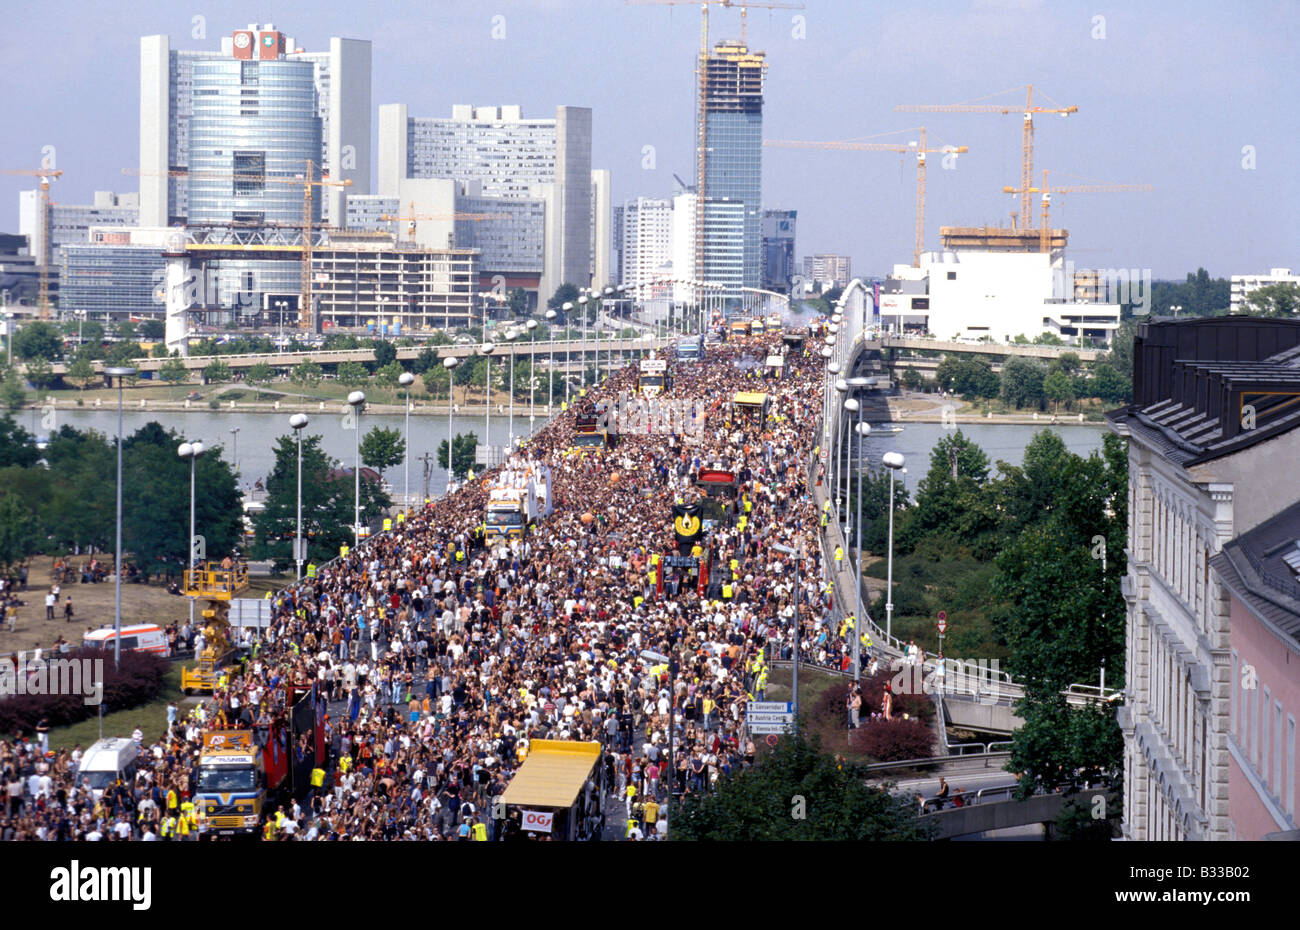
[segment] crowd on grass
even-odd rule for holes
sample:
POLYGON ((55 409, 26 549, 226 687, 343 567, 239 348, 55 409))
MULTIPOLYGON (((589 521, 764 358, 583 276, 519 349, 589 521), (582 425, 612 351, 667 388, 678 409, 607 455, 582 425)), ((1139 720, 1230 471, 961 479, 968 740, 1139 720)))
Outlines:
POLYGON ((493 818, 491 808, 538 739, 598 741, 607 799, 605 823, 583 824, 586 832, 650 839, 664 834, 665 799, 704 793, 754 761, 756 750, 744 727, 746 701, 764 699, 772 659, 791 653, 796 590, 794 560, 776 546, 801 550, 799 606, 801 654, 840 665, 854 631, 833 619, 816 535, 820 517, 811 496, 824 364, 811 345, 791 348, 781 378, 764 378, 762 360, 780 347, 779 335, 736 337, 708 350, 704 362, 674 362, 660 401, 705 401, 704 429, 683 434, 651 432, 621 433, 612 448, 572 451, 574 417, 590 405, 636 394, 636 367, 619 370, 519 447, 506 468, 551 467, 554 512, 516 540, 484 540, 485 475, 478 476, 275 597, 270 626, 249 642, 245 662, 221 678, 212 698, 151 743, 141 735, 142 764, 132 782, 94 791, 75 785, 77 752, 47 752, 29 736, 0 743, 0 839, 183 839, 198 836, 191 776, 205 727, 267 728, 288 711, 286 696, 312 686, 330 702, 325 725, 327 755, 307 796, 286 802, 267 817, 263 837, 272 840, 486 840, 535 838, 514 820, 493 818), (689 568, 668 568, 662 557, 678 553, 671 508, 697 500, 700 468, 731 470, 738 478, 737 520, 706 532, 692 549, 711 568, 703 586, 689 568), (732 410, 731 397, 738 390, 764 390, 772 400, 765 423, 732 410), (670 765, 669 729, 677 735, 670 765))

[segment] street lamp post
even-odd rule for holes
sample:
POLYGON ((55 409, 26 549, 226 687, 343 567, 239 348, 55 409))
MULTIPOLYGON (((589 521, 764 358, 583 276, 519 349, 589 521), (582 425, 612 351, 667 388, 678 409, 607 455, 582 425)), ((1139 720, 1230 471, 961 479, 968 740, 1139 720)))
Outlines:
POLYGON ((571 338, 570 313, 574 307, 573 302, 566 302, 562 304, 562 309, 565 315, 565 327, 566 331, 565 340, 565 375, 564 379, 565 387, 565 403, 566 409, 570 402, 569 368, 571 364, 570 353, 571 338))
POLYGON ((587 331, 588 327, 587 320, 587 310, 588 296, 584 294, 578 300, 582 326, 580 341, 581 348, 580 353, 580 370, 583 390, 585 391, 586 384, 585 375, 585 364, 587 331))
POLYGON ((294 556, 297 568, 296 575, 296 580, 301 581, 305 549, 302 531, 302 429, 308 425, 309 419, 307 415, 301 413, 292 415, 289 422, 295 433, 297 448, 297 496, 296 529, 294 548, 294 556))
POLYGON ((123 378, 136 374, 136 368, 124 366, 106 368, 103 373, 112 378, 117 378, 119 390, 117 446, 116 501, 115 570, 115 616, 114 665, 116 670, 120 664, 122 611, 121 606, 122 540, 122 471, 123 419, 123 378))
POLYGON ((452 387, 454 380, 454 369, 458 366, 460 359, 455 356, 448 356, 442 362, 448 373, 449 385, 448 412, 448 431, 447 442, 448 446, 447 467, 447 479, 445 493, 450 491, 453 474, 453 455, 454 449, 452 417, 453 413, 452 394, 452 387))
POLYGON ((229 430, 233 437, 232 446, 232 455, 235 474, 239 475, 239 465, 237 441, 238 437, 239 427, 234 427, 229 430))
MULTIPOLYGON (((514 394, 514 376, 517 359, 512 347, 507 362, 509 368, 508 391, 508 432, 507 455, 512 454, 514 449, 513 420, 514 394)), ((512 342, 518 337, 518 329, 510 328, 505 334, 507 341, 512 342)))
MULTIPOLYGON (((195 566, 196 508, 196 467, 197 459, 205 452, 205 447, 201 441, 182 443, 177 450, 180 458, 189 460, 191 467, 190 528, 188 550, 186 560, 186 570, 192 570, 195 566)), ((189 597, 189 621, 192 629, 194 623, 195 599, 189 597)))
POLYGON ((794 718, 794 726, 797 734, 799 719, 799 689, 798 680, 800 640, 799 601, 801 587, 799 573, 804 551, 773 543, 771 548, 791 556, 794 562, 793 621, 792 678, 792 695, 794 718))
MULTIPOLYGON (((847 508, 841 508, 841 499, 844 495, 845 480, 847 471, 847 457, 842 461, 842 454, 847 451, 844 435, 845 431, 837 421, 835 430, 834 445, 836 462, 835 473, 835 481, 833 487, 837 524, 844 527, 847 508)), ((847 395, 848 385, 846 378, 838 378, 834 385, 835 390, 842 396, 847 395)))
POLYGON ((525 326, 530 338, 530 374, 529 383, 530 399, 529 410, 530 436, 534 428, 535 418, 535 394, 536 390, 535 377, 535 332, 539 323, 534 319, 528 319, 525 326))
POLYGON ((360 505, 359 501, 360 469, 361 465, 359 448, 361 428, 360 417, 366 398, 363 391, 355 391, 348 395, 347 402, 353 409, 353 427, 355 431, 354 488, 354 545, 359 547, 360 535, 360 505))
POLYGON ((904 467, 905 459, 902 454, 895 452, 888 452, 882 458, 883 463, 890 471, 889 533, 887 577, 886 624, 886 640, 892 635, 892 577, 894 502, 894 473, 904 467))
POLYGON ((496 347, 494 343, 486 341, 479 346, 479 353, 485 357, 486 361, 485 384, 485 427, 483 443, 485 448, 490 446, 490 403, 491 357, 496 347))
MULTIPOLYGON (((860 680, 860 649, 862 622, 861 571, 861 551, 862 525, 861 521, 862 483, 861 454, 858 458, 855 520, 857 545, 855 554, 853 573, 856 594, 855 601, 853 655, 853 673, 855 682, 860 680)), ((851 398, 843 404, 846 410, 857 415, 854 430, 860 443, 869 432, 869 425, 862 422, 861 415, 862 402, 856 398, 851 398)))
POLYGON ((409 472, 410 450, 410 435, 409 431, 410 419, 410 388, 415 376, 409 372, 403 372, 399 377, 399 384, 405 388, 405 429, 404 452, 404 510, 409 512, 409 472))
POLYGON ((547 309, 545 316, 548 322, 549 351, 548 366, 548 400, 547 411, 548 417, 552 412, 554 397, 554 350, 553 346, 554 340, 554 327, 553 322, 557 315, 555 310, 547 309))

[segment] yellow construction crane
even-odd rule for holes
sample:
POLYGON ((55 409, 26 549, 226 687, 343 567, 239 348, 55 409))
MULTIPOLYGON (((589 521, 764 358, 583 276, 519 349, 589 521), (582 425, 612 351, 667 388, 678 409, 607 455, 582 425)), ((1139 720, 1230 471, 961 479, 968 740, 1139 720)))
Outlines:
MULTIPOLYGON (((694 241, 694 266, 696 279, 704 276, 704 247, 707 145, 706 126, 706 104, 709 60, 708 35, 709 7, 739 8, 741 15, 741 45, 747 47, 747 11, 749 7, 768 9, 804 9, 804 3, 752 2, 745 0, 624 0, 629 5, 699 5, 701 12, 700 45, 697 64, 697 164, 696 209, 694 241)), ((700 289, 696 287, 696 302, 700 303, 700 289)))
POLYGON ((1050 232, 1050 202, 1052 194, 1083 193, 1113 193, 1150 191, 1154 188, 1149 184, 1126 184, 1101 182, 1052 188, 1049 184, 1048 170, 1044 169, 1042 173, 1043 178, 1041 187, 1032 187, 1027 190, 1008 186, 1003 186, 1003 192, 1023 195, 1037 193, 1041 193, 1040 251, 1049 252, 1050 232))
POLYGON ((763 140, 764 147, 811 148, 863 151, 877 151, 903 153, 916 152, 915 231, 913 267, 919 267, 919 256, 924 247, 926 200, 926 155, 930 153, 961 154, 968 152, 968 147, 946 145, 939 148, 927 148, 926 127, 914 127, 900 132, 919 132, 919 143, 888 143, 857 141, 817 141, 763 140))
POLYGON ((1020 217, 1022 223, 1028 223, 1032 208, 1029 191, 1032 187, 1034 178, 1033 157, 1033 118, 1035 114, 1058 114, 1063 117, 1078 111, 1078 106, 1052 107, 1035 106, 1033 98, 1033 85, 1026 86, 1027 95, 1024 108, 1008 104, 982 104, 977 101, 963 104, 945 105, 898 105, 894 111, 903 112, 958 113, 995 113, 1005 115, 1013 113, 1021 113, 1023 117, 1022 142, 1022 189, 1020 217))
POLYGON ((316 164, 307 158, 304 173, 293 177, 276 176, 259 173, 216 172, 207 170, 176 169, 163 172, 143 172, 124 169, 122 174, 130 176, 160 176, 201 180, 218 180, 245 181, 303 186, 303 216, 301 226, 302 244, 300 315, 299 326, 303 329, 311 328, 311 254, 314 225, 312 218, 313 188, 318 187, 335 186, 344 187, 353 185, 351 178, 336 182, 325 175, 318 179, 312 178, 316 164))
POLYGON ((507 219, 510 215, 495 213, 463 213, 459 212, 439 214, 416 214, 415 209, 415 203, 410 202, 407 214, 399 215, 391 215, 385 214, 380 217, 382 221, 408 221, 408 241, 414 241, 417 221, 429 221, 462 220, 476 222, 497 219, 507 219))
POLYGON ((50 180, 60 178, 63 174, 62 170, 42 170, 2 169, 0 174, 32 176, 40 178, 40 204, 41 214, 40 218, 42 241, 41 254, 35 257, 38 262, 39 302, 39 318, 44 321, 50 319, 49 282, 49 268, 52 262, 51 221, 50 180))

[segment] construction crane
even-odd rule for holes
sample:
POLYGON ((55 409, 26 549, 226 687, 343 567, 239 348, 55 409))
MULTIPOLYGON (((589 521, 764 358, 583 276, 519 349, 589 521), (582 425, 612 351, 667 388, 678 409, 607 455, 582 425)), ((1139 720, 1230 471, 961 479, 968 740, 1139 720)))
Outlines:
POLYGON ((32 176, 40 178, 41 240, 41 254, 35 257, 38 263, 39 299, 39 319, 46 320, 50 319, 49 282, 49 268, 52 262, 50 183, 51 179, 56 180, 62 176, 62 170, 47 170, 2 169, 0 174, 32 176))
POLYGON ((312 215, 313 191, 315 187, 344 187, 353 185, 351 179, 336 181, 323 174, 318 180, 312 177, 317 166, 314 161, 306 159, 304 173, 292 177, 276 176, 258 172, 217 172, 206 170, 175 169, 163 172, 143 172, 124 169, 122 174, 130 176, 161 176, 199 180, 242 181, 257 183, 270 183, 303 186, 303 206, 301 255, 301 292, 299 312, 299 326, 303 329, 311 329, 311 255, 314 226, 312 215))
MULTIPOLYGON (((739 8, 741 13, 741 42, 747 49, 747 9, 751 7, 767 9, 804 9, 804 3, 752 2, 745 0, 624 0, 629 5, 699 5, 701 12, 700 46, 697 63, 697 164, 696 209, 694 240, 694 265, 696 277, 704 277, 704 244, 706 189, 707 136, 706 129, 706 107, 709 56, 708 41, 709 7, 739 8)), ((700 292, 697 287, 695 296, 697 304, 701 302, 700 292)))
POLYGON ((964 113, 995 113, 1005 115, 1019 112, 1023 117, 1022 142, 1022 173, 1020 218, 1022 223, 1028 223, 1032 213, 1031 196, 1029 192, 1033 185, 1034 178, 1033 157, 1033 118, 1035 114, 1058 114, 1063 117, 1078 111, 1078 106, 1052 107, 1035 106, 1033 98, 1033 85, 1026 86, 1027 93, 1025 106, 994 104, 982 104, 977 101, 963 104, 945 105, 901 105, 894 107, 897 112, 964 113))
POLYGON ((1031 187, 1026 191, 1019 188, 1004 186, 1002 192, 1022 195, 1026 194, 1041 193, 1040 251, 1045 252, 1049 251, 1050 235, 1050 203, 1052 194, 1083 193, 1113 193, 1150 191, 1154 188, 1149 184, 1123 184, 1102 182, 1080 185, 1073 185, 1053 188, 1049 186, 1048 170, 1044 169, 1042 173, 1043 178, 1041 187, 1031 187))
POLYGON ((919 256, 924 247, 926 200, 926 155, 930 153, 963 154, 968 152, 968 147, 946 145, 939 148, 927 148, 926 127, 916 127, 897 132, 919 132, 919 142, 899 143, 888 143, 857 141, 821 141, 763 140, 764 147, 811 148, 863 151, 878 151, 902 153, 916 152, 916 166, 915 229, 913 267, 919 267, 919 256))
POLYGON ((384 221, 409 221, 407 233, 408 241, 414 241, 417 221, 455 221, 460 220, 478 222, 488 220, 509 218, 509 214, 489 213, 467 213, 419 214, 415 213, 415 205, 413 201, 409 205, 409 213, 402 215, 394 215, 384 214, 379 218, 384 221))

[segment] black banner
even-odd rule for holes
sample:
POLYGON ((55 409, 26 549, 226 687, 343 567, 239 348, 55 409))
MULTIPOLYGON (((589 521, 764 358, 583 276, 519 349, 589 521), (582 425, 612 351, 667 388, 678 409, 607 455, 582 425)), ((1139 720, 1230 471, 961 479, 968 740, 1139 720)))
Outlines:
POLYGON ((697 504, 686 505, 676 504, 673 507, 673 522, 679 554, 688 554, 696 541, 700 538, 702 532, 701 507, 697 504))

